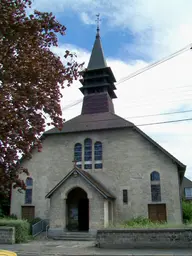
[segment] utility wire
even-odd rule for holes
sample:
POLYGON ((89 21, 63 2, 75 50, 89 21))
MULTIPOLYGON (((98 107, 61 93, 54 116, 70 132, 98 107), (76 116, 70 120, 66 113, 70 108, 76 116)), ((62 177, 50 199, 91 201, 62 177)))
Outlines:
MULTIPOLYGON (((187 85, 183 86, 172 87, 164 88, 150 88, 150 90, 153 90, 149 93, 153 95, 154 91, 156 93, 164 91, 167 92, 169 89, 169 91, 173 91, 174 94, 175 93, 180 93, 180 92, 179 90, 174 91, 176 89, 183 89, 187 88, 192 87, 192 85, 187 85)), ((64 110, 72 107, 81 103, 83 101, 82 97, 80 100, 80 98, 75 101, 73 101, 73 102, 62 107, 62 110, 64 110)), ((187 92, 192 92, 192 90, 182 90, 181 92, 187 92)))
MULTIPOLYGON (((170 55, 169 56, 162 59, 147 66, 143 68, 138 70, 139 71, 134 72, 126 77, 123 78, 119 80, 120 81, 115 84, 117 85, 126 81, 132 78, 149 70, 152 68, 157 66, 183 53, 188 50, 192 49, 192 43, 190 44, 170 55)), ((61 109, 64 110, 65 110, 79 104, 84 100, 80 99, 75 102, 61 109)))
POLYGON ((192 112, 192 109, 183 111, 167 112, 163 113, 152 114, 137 116, 131 116, 127 117, 127 119, 134 118, 140 118, 147 117, 160 116, 169 115, 176 114, 187 113, 192 112))
MULTIPOLYGON (((140 107, 141 105, 146 107, 148 108, 152 107, 151 104, 153 103, 162 102, 162 96, 163 98, 164 94, 159 97, 159 94, 155 95, 154 94, 150 94, 150 99, 146 97, 146 95, 143 96, 145 97, 140 97, 137 99, 130 101, 129 102, 129 103, 124 105, 125 108, 137 108, 138 106, 140 107)), ((174 99, 172 100, 166 100, 166 104, 170 104, 170 103, 182 101, 187 100, 191 100, 192 90, 188 90, 184 91, 173 91, 172 96, 174 96, 174 99), (179 93, 181 94, 182 92, 182 98, 175 96, 180 96, 179 93), (186 96, 190 96, 188 97, 186 99, 186 96), (177 94, 179 95, 176 95, 177 94)), ((73 103, 66 105, 63 108, 62 106, 62 111, 66 110, 75 106, 81 103, 82 103, 83 100, 81 98, 73 103)))
POLYGON ((84 100, 80 99, 78 100, 73 103, 67 105, 63 107, 62 106, 62 111, 65 110, 66 110, 81 103, 81 102, 84 100))
MULTIPOLYGON (((132 108, 130 109, 142 107, 142 109, 147 108, 154 108, 154 106, 159 106, 156 104, 163 104, 170 105, 171 103, 188 101, 190 100, 190 102, 192 101, 192 97, 189 98, 183 98, 172 100, 168 100, 170 101, 166 100, 166 101, 162 99, 157 99, 156 101, 154 100, 151 102, 149 102, 149 99, 147 100, 148 102, 144 102, 140 103, 138 99, 138 104, 131 104, 123 105, 122 107, 126 109, 132 108), (153 106, 152 104, 153 102, 153 106)), ((133 101, 132 103, 134 103, 133 101)))
POLYGON ((155 67, 173 58, 174 58, 182 53, 183 53, 188 50, 192 49, 192 43, 190 44, 176 52, 170 55, 169 56, 162 59, 147 66, 138 70, 139 71, 134 72, 126 77, 123 78, 119 80, 120 81, 115 84, 117 85, 126 81, 134 77, 155 67))
POLYGON ((163 124, 174 123, 186 121, 192 121, 192 118, 186 118, 188 119, 183 119, 173 120, 167 121, 157 122, 151 123, 139 124, 135 126, 145 126, 156 125, 163 124))

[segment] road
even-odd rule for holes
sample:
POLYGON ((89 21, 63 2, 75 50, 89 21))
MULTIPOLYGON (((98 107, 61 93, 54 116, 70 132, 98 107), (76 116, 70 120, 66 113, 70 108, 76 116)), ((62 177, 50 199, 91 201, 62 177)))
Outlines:
POLYGON ((0 245, 0 249, 8 250, 16 252, 20 256, 57 256, 55 255, 62 256, 74 256, 78 255, 87 256, 91 255, 108 256, 116 256, 114 255, 121 256, 158 256, 192 256, 192 249, 186 249, 164 250, 149 250, 145 249, 145 250, 139 249, 141 250, 131 249, 102 249, 94 247, 94 242, 86 241, 76 242, 78 241, 65 241, 59 240, 44 240, 35 240, 28 243, 9 245, 0 245))

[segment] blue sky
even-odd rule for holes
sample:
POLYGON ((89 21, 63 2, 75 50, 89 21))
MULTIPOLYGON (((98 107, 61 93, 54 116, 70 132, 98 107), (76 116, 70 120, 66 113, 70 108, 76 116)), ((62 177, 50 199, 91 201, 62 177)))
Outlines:
MULTIPOLYGON (((33 0, 33 6, 39 10, 44 11, 52 11, 58 20, 67 27, 66 36, 60 39, 60 43, 58 48, 53 48, 54 52, 62 57, 66 49, 76 52, 78 62, 84 62, 86 66, 90 56, 90 52, 94 42, 96 30, 96 26, 95 21, 97 12, 101 14, 101 35, 103 48, 108 64, 112 69, 117 80, 119 81, 133 72, 178 50, 184 47, 192 42, 192 0, 121 0, 50 0, 33 0)), ((157 67, 134 78, 117 85, 117 93, 118 99, 114 100, 116 113, 138 125, 146 123, 173 120, 187 118, 192 118, 192 112, 163 116, 146 117, 146 115, 192 109, 192 78, 191 74, 192 58, 192 51, 186 51, 186 52, 171 60, 157 67), (139 115, 143 115, 143 118, 133 118, 139 115)), ((150 126, 141 126, 142 130, 145 132, 171 153, 188 166, 186 174, 188 178, 192 178, 192 122, 183 122, 171 124, 150 126)), ((77 81, 69 88, 64 88, 62 101, 63 115, 67 120, 79 114, 81 110, 82 96, 78 88, 82 85, 77 81), (70 109, 65 107, 75 102, 79 103, 70 109)))
MULTIPOLYGON (((151 61, 151 58, 146 54, 129 50, 129 44, 131 49, 135 41, 137 41, 137 36, 128 29, 118 29, 120 28, 113 29, 110 27, 105 19, 101 17, 100 28, 100 32, 102 39, 102 44, 105 51, 105 56, 108 58, 117 58, 121 59, 125 61, 133 61, 139 59, 146 61, 151 61)), ((81 48, 85 48, 89 51, 91 51, 95 36, 96 30, 96 16, 93 16, 92 19, 93 24, 85 24, 79 15, 75 15, 74 11, 69 9, 66 16, 59 13, 57 16, 57 20, 66 26, 67 30, 66 31, 66 37, 59 37, 61 43, 74 44, 81 48)))

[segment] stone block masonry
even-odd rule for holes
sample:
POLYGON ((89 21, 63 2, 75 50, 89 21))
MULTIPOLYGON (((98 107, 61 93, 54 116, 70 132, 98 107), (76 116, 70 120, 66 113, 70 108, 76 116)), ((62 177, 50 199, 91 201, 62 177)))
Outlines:
POLYGON ((179 228, 153 229, 122 229, 98 230, 96 239, 98 247, 103 248, 112 249, 143 249, 148 248, 153 249, 165 249, 188 248, 192 248, 192 229, 184 228, 179 228))
POLYGON ((13 227, 8 227, 0 226, 0 244, 14 244, 15 242, 15 228, 13 227))

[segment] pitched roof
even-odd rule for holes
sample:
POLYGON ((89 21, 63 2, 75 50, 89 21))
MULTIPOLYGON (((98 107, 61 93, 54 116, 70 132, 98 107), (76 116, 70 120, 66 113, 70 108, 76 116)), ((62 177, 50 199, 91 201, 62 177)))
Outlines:
POLYGON ((60 132, 56 127, 45 132, 44 135, 59 134, 77 132, 89 131, 96 130, 111 129, 116 128, 131 127, 135 126, 130 122, 110 112, 106 112, 102 113, 88 114, 80 115, 64 123, 63 128, 60 132))
POLYGON ((183 180, 182 185, 182 189, 189 187, 192 188, 192 181, 186 177, 184 177, 183 180))
POLYGON ((67 174, 50 192, 44 197, 49 198, 50 198, 56 190, 62 186, 68 178, 72 176, 75 172, 78 174, 87 182, 95 189, 105 198, 108 199, 112 199, 114 200, 115 198, 105 187, 88 173, 76 167, 74 167, 74 169, 67 174))
POLYGON ((96 36, 96 37, 92 51, 90 59, 88 65, 87 69, 90 70, 103 68, 107 67, 107 65, 102 48, 101 43, 100 36, 98 32, 96 36))

